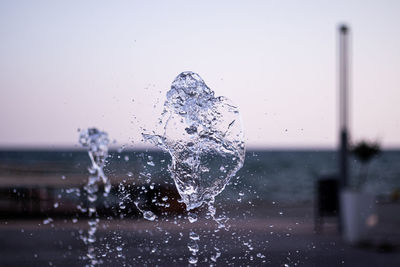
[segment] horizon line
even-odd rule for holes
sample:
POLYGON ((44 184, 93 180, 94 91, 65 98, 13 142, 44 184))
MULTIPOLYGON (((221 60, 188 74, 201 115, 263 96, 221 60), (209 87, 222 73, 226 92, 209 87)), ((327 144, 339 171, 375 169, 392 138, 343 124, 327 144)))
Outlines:
MULTIPOLYGON (((40 151, 49 151, 53 150, 62 151, 82 151, 86 149, 77 144, 75 145, 0 145, 0 151, 35 151, 33 150, 40 151)), ((296 146, 284 145, 279 146, 259 145, 248 145, 245 150, 256 151, 263 151, 268 150, 275 151, 277 150, 282 151, 289 150, 293 151, 310 150, 314 150, 331 151, 338 150, 339 146, 317 145, 300 145, 296 146)), ((148 145, 120 145, 120 146, 111 144, 113 145, 108 146, 110 151, 114 151, 123 150, 120 152, 127 151, 156 151, 161 149, 154 146, 148 145)), ((382 150, 390 151, 393 150, 400 150, 400 146, 393 145, 395 146, 382 146, 382 150)))

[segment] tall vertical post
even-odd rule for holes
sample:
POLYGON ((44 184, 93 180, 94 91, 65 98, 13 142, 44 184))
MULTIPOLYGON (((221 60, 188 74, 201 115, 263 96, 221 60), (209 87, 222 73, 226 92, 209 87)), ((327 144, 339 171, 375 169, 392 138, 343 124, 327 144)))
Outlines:
POLYGON ((348 88, 348 79, 349 81, 348 72, 349 67, 348 56, 348 35, 349 29, 344 25, 339 26, 339 118, 340 146, 339 158, 340 170, 340 188, 343 189, 347 187, 348 183, 348 88))

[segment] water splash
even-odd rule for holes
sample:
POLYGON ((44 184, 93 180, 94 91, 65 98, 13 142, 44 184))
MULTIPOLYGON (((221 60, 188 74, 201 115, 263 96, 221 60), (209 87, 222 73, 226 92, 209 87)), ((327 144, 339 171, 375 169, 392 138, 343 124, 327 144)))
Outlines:
MULTIPOLYGON (((176 77, 172 84, 171 88, 167 93, 167 99, 164 104, 164 109, 160 123, 163 127, 163 134, 143 134, 144 139, 168 152, 173 157, 169 170, 181 197, 186 206, 190 223, 197 222, 197 215, 190 210, 201 207, 205 202, 208 206, 208 216, 212 217, 217 223, 219 228, 225 228, 226 217, 216 217, 216 210, 214 206, 215 197, 222 192, 230 180, 243 165, 245 154, 244 136, 238 108, 225 97, 215 97, 213 92, 198 74, 191 72, 183 72, 176 77)), ((189 259, 189 264, 196 264, 198 260, 197 254, 199 249, 198 242, 200 238, 196 233, 190 232, 188 247, 192 255, 189 259)), ((217 254, 210 260, 215 261, 221 255, 217 247, 217 254)))
POLYGON ((169 152, 172 158, 172 164, 168 167, 178 190, 188 211, 201 206, 204 203, 212 203, 217 195, 222 192, 229 181, 243 165, 245 154, 244 137, 238 108, 225 97, 215 97, 213 91, 209 88, 198 74, 191 72, 183 72, 177 76, 167 94, 167 99, 164 104, 164 109, 160 123, 163 127, 163 134, 143 134, 144 139, 169 152))
POLYGON ((100 131, 95 128, 91 128, 80 131, 79 142, 83 147, 87 148, 92 165, 88 169, 90 174, 87 183, 84 187, 84 189, 87 194, 88 204, 88 208, 82 210, 87 211, 89 218, 88 224, 89 228, 87 235, 82 237, 88 249, 87 254, 87 258, 90 262, 89 266, 94 266, 101 263, 95 249, 94 244, 96 240, 96 234, 99 222, 96 211, 96 205, 95 203, 98 197, 99 189, 99 185, 103 184, 104 188, 103 196, 107 197, 111 189, 111 182, 104 173, 103 170, 108 153, 108 147, 109 141, 107 133, 100 131))

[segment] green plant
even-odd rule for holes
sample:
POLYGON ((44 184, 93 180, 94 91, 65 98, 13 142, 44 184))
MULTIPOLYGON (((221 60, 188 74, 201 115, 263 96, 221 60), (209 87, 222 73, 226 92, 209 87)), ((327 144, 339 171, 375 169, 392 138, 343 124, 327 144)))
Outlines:
POLYGON ((380 147, 380 146, 377 142, 373 142, 369 143, 366 141, 360 141, 360 142, 354 145, 351 151, 356 158, 360 161, 360 169, 357 183, 356 184, 356 188, 360 188, 366 181, 367 180, 369 165, 370 165, 370 161, 381 152, 380 147))

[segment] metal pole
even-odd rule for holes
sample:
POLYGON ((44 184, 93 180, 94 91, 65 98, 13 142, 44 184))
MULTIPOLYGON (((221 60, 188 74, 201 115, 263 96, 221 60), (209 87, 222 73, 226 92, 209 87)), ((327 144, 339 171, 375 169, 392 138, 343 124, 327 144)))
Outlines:
POLYGON ((339 98, 339 160, 339 196, 338 228, 339 232, 343 232, 343 222, 342 211, 344 203, 342 203, 340 195, 342 191, 347 188, 348 184, 348 34, 349 30, 346 25, 341 25, 339 28, 339 98))
POLYGON ((348 33, 348 29, 346 25, 341 25, 339 29, 339 120, 340 142, 340 152, 339 156, 340 172, 340 188, 345 189, 348 185, 348 33))

